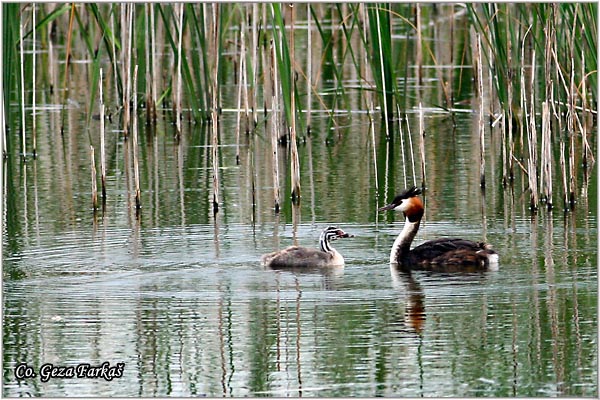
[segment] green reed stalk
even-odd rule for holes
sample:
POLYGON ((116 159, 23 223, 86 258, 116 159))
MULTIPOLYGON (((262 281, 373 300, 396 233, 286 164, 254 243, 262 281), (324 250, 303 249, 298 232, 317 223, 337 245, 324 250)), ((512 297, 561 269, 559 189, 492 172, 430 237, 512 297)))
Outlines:
POLYGON ((390 137, 391 133, 388 121, 393 119, 395 87, 395 74, 392 62, 394 55, 392 48, 390 17, 390 10, 388 5, 375 4, 367 8, 369 21, 368 25, 370 32, 372 50, 371 61, 371 67, 377 90, 382 108, 382 114, 386 122, 386 136, 390 137))

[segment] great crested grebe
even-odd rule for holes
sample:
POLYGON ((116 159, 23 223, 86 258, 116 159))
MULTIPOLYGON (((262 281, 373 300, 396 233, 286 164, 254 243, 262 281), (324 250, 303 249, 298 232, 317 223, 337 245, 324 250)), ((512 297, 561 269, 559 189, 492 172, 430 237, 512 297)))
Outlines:
POLYGON ((406 218, 404 228, 394 242, 390 255, 390 263, 394 263, 406 269, 414 269, 449 272, 468 271, 494 270, 498 268, 498 254, 492 250, 489 244, 457 238, 442 238, 428 241, 410 250, 410 246, 419 228, 420 222, 424 212, 424 206, 418 195, 421 194, 421 190, 413 186, 395 197, 392 203, 379 209, 379 211, 394 210, 403 212, 406 218))
POLYGON ((296 246, 292 246, 279 251, 263 255, 261 259, 263 265, 272 269, 293 268, 306 268, 317 267, 340 266, 344 265, 344 259, 341 254, 330 245, 330 241, 340 238, 354 237, 353 236, 334 226, 329 226, 321 233, 319 241, 320 249, 314 249, 296 246))

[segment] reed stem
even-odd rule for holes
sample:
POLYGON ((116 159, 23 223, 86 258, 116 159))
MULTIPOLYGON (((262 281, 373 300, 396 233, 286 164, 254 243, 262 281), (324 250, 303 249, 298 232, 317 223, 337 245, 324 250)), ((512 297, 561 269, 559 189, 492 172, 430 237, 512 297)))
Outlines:
POLYGON ((177 9, 178 10, 177 15, 178 42, 177 53, 176 82, 175 89, 176 87, 176 95, 174 105, 174 111, 176 130, 176 134, 179 139, 181 132, 182 110, 182 60, 182 50, 183 46, 182 42, 183 34, 183 25, 184 3, 179 3, 177 9))
POLYGON ((213 173, 213 214, 216 215, 219 210, 219 175, 218 146, 218 135, 219 121, 218 117, 219 99, 218 73, 219 67, 220 50, 219 45, 219 15, 220 9, 218 3, 213 3, 213 45, 215 60, 213 67, 212 117, 212 158, 211 156, 213 173))
POLYGON ((133 79, 133 122, 132 126, 133 136, 133 141, 132 145, 133 149, 134 166, 135 196, 136 210, 141 210, 141 198, 140 183, 139 168, 138 145, 138 133, 137 110, 137 98, 136 91, 137 87, 138 65, 136 64, 134 68, 133 79))
MULTIPOLYGON (((294 38, 295 10, 295 6, 291 3, 291 17, 290 40, 290 76, 292 81, 291 84, 291 110, 290 143, 291 161, 292 203, 299 204, 300 200, 300 176, 299 159, 297 147, 296 128, 295 87, 296 89, 295 68, 295 49, 294 38)), ((284 32, 282 32, 282 36, 285 37, 284 32)))
POLYGON ((23 40, 24 42, 23 27, 23 21, 21 15, 19 22, 19 31, 20 59, 20 65, 21 99, 21 128, 22 150, 22 159, 25 160, 26 158, 26 137, 25 114, 25 90, 24 67, 24 47, 23 40))
POLYGON ((271 104, 272 112, 271 125, 272 129, 271 136, 272 162, 272 166, 274 193, 274 202, 275 212, 279 214, 280 206, 280 190, 278 156, 278 138, 280 129, 279 126, 279 91, 276 54, 273 40, 271 40, 271 56, 272 92, 272 100, 271 104))
POLYGON ((102 204, 104 208, 106 201, 106 176, 105 153, 105 106, 103 98, 103 70, 100 68, 99 91, 100 119, 100 140, 101 162, 101 176, 102 204))
POLYGON ((98 205, 97 186, 96 177, 95 154, 94 148, 91 144, 90 146, 91 154, 91 169, 92 191, 92 204, 94 212, 98 209, 98 205))
POLYGON ((420 140, 419 143, 419 147, 421 159, 421 176, 422 180, 421 187, 424 188, 426 187, 426 173, 425 150, 425 137, 424 118, 422 105, 423 104, 419 103, 419 136, 420 140))
POLYGON ((33 59, 32 66, 32 83, 33 81, 32 90, 32 144, 33 158, 35 159, 37 157, 36 118, 36 53, 36 3, 32 3, 32 33, 33 37, 32 50, 32 55, 33 59))

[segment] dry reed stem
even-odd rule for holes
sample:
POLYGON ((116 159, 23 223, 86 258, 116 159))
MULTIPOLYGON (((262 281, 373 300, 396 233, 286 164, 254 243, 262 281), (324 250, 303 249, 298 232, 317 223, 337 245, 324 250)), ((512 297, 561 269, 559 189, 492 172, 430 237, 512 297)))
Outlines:
POLYGON ((102 203, 104 207, 106 200, 106 176, 105 153, 105 106, 103 98, 102 81, 103 83, 103 71, 101 67, 100 71, 99 82, 99 94, 100 116, 100 140, 101 162, 101 177, 102 203))
MULTIPOLYGON (((291 13, 290 44, 290 62, 292 85, 291 92, 291 115, 290 138, 291 167, 292 201, 295 204, 299 204, 300 200, 300 176, 299 159, 297 147, 296 121, 295 98, 295 89, 296 85, 295 74, 295 49, 294 38, 295 10, 295 6, 291 3, 291 13)), ((286 32, 281 32, 284 37, 286 32)))
POLYGON ((25 160, 26 158, 26 137, 25 114, 25 90, 24 67, 24 46, 23 41, 24 41, 22 16, 20 16, 19 25, 19 31, 20 61, 20 69, 21 91, 21 127, 22 149, 22 159, 25 160))
POLYGON ((97 187, 96 177, 95 154, 94 148, 91 144, 90 146, 91 154, 91 169, 92 191, 92 203, 93 209, 95 212, 98 208, 97 187))
MULTIPOLYGON (((422 86, 422 69, 423 63, 422 40, 422 35, 421 12, 421 8, 419 2, 416 5, 416 30, 417 34, 416 47, 416 59, 415 61, 417 65, 417 74, 418 84, 422 86)), ((440 80, 442 84, 443 86, 443 80, 440 80)))
POLYGON ((409 145, 411 158, 412 169, 413 179, 413 183, 416 187, 417 180, 416 182, 416 167, 414 153, 413 147, 412 138, 410 127, 409 120, 410 119, 406 118, 405 119, 407 126, 407 136, 409 141, 409 145))
MULTIPOLYGON (((383 51, 382 46, 379 46, 379 56, 381 73, 382 81, 383 97, 384 105, 383 103, 385 122, 386 132, 386 137, 390 139, 391 133, 389 127, 389 121, 387 99, 387 92, 385 75, 384 70, 384 64, 383 51)), ((381 43, 381 27, 379 11, 379 4, 376 4, 377 9, 376 13, 378 42, 381 43)))
POLYGON ((133 125, 132 129, 133 133, 133 141, 132 145, 133 149, 134 167, 135 192, 136 210, 139 210, 141 207, 141 198, 140 183, 139 168, 138 145, 138 133, 137 110, 137 98, 136 91, 137 87, 138 65, 136 64, 134 68, 133 81, 133 125))
POLYGON ((61 135, 64 134, 64 122, 68 90, 69 74, 70 69, 71 43, 74 19, 76 10, 74 3, 71 6, 67 39, 67 47, 65 59, 65 66, 64 91, 61 112, 61 127, 60 129, 61 135))
POLYGON ((312 95, 312 16, 310 11, 311 5, 307 3, 307 66, 306 64, 307 72, 307 101, 306 109, 307 111, 306 116, 307 134, 308 132, 310 135, 311 127, 312 95))
POLYGON ((212 4, 213 10, 213 18, 212 22, 213 34, 213 47, 215 58, 213 69, 212 108, 212 139, 211 143, 212 147, 212 157, 211 157, 213 173, 213 214, 216 215, 219 210, 219 180, 218 141, 218 127, 219 123, 218 116, 219 102, 218 85, 219 55, 219 27, 218 23, 219 19, 219 4, 217 3, 212 4))
MULTIPOLYGON (((115 104, 119 104, 119 98, 117 64, 116 45, 116 41, 112 40, 111 42, 111 46, 113 65, 114 90, 115 98, 115 104)), ((111 27, 111 31, 115 33, 115 24, 116 12, 113 10, 111 10, 112 18, 110 19, 111 27)), ((111 5, 111 9, 113 9, 117 6, 115 4, 111 5)))
POLYGON ((565 143, 562 139, 560 142, 560 159, 559 157, 563 187, 563 208, 564 212, 568 212, 569 208, 568 204, 569 200, 568 191, 567 174, 565 156, 565 143))
POLYGON ((279 117, 279 91, 276 55, 273 40, 271 40, 270 45, 271 60, 272 88, 272 121, 271 125, 272 129, 271 135, 272 161, 273 170, 274 194, 275 212, 279 214, 280 206, 280 186, 279 177, 278 154, 278 145, 279 125, 278 121, 279 117))
POLYGON ((178 38, 177 60, 176 75, 176 98, 174 106, 174 114, 176 119, 175 123, 176 127, 176 134, 179 139, 181 132, 182 110, 182 50, 183 46, 182 42, 183 38, 183 23, 184 5, 183 3, 179 3, 177 18, 178 38))
POLYGON ((425 150, 425 135, 424 120, 424 116, 421 102, 419 104, 419 136, 420 140, 419 143, 419 147, 421 159, 421 174, 422 180, 421 187, 424 188, 426 187, 426 173, 425 150))
POLYGON ((540 192, 544 197, 549 211, 552 209, 552 162, 551 139, 551 123, 550 119, 551 117, 548 102, 542 102, 542 133, 541 156, 540 192))
POLYGON ((245 62, 244 57, 245 55, 243 50, 244 46, 244 30, 245 28, 243 22, 240 31, 240 51, 238 73, 238 92, 236 120, 236 164, 239 165, 240 161, 240 141, 241 109, 242 95, 244 63, 245 62))
POLYGON ((481 38, 480 34, 477 34, 475 46, 477 65, 477 77, 479 104, 478 129, 479 137, 480 174, 480 187, 485 189, 485 141, 484 104, 483 81, 483 65, 481 43, 481 38))
POLYGON ((36 12, 36 4, 32 2, 32 33, 33 37, 32 50, 32 55, 33 59, 32 66, 32 83, 33 81, 32 90, 32 136, 33 158, 35 159, 37 155, 36 132, 36 12))

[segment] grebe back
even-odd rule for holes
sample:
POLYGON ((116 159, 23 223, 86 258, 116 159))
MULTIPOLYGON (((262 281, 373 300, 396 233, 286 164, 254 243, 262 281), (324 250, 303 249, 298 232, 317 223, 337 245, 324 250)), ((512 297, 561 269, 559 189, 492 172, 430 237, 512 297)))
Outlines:
POLYGON ((390 204, 380 208, 379 211, 394 210, 403 212, 406 218, 404 228, 394 242, 390 255, 390 263, 399 264, 402 268, 413 269, 434 270, 448 272, 493 270, 498 268, 498 255, 489 244, 457 238, 441 238, 425 242, 411 250, 410 246, 419 228, 424 211, 424 206, 418 195, 421 194, 421 190, 413 186, 395 197, 390 204))

